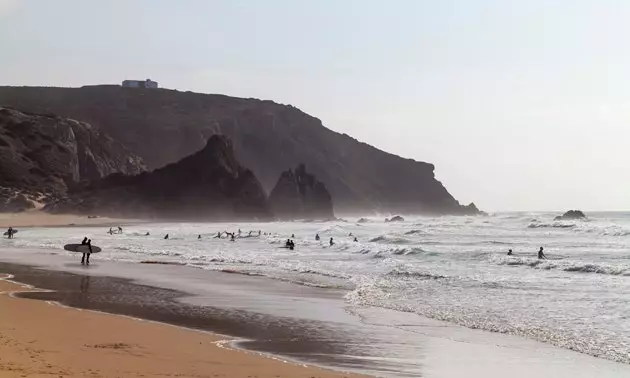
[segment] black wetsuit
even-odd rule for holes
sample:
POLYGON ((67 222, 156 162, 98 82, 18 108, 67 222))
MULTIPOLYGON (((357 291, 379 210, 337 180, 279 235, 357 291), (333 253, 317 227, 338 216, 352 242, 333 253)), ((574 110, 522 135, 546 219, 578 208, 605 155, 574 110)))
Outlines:
POLYGON ((91 240, 88 239, 87 242, 84 238, 84 242, 83 240, 82 245, 87 245, 88 247, 89 252, 86 253, 85 251, 82 255, 81 265, 82 264, 89 265, 89 259, 92 252, 91 240))

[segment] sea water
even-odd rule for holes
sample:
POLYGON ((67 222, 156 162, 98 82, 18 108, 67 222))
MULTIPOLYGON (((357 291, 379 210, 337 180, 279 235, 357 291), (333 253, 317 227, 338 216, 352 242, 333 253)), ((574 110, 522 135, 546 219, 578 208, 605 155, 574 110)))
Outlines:
POLYGON ((630 213, 591 213, 588 220, 554 221, 552 213, 511 213, 477 217, 409 217, 403 222, 385 222, 383 217, 372 217, 362 224, 356 218, 327 222, 243 223, 217 224, 181 223, 144 223, 125 226, 122 234, 109 234, 107 228, 70 227, 21 229, 15 239, 0 241, 0 248, 46 249, 61 255, 77 256, 62 250, 64 244, 80 242, 85 235, 104 250, 92 259, 131 262, 164 262, 182 264, 201 269, 264 276, 301 285, 344 290, 347 306, 359 308, 370 306, 392 310, 406 314, 415 314, 472 328, 521 336, 599 357, 626 363, 630 361, 630 213), (234 242, 225 237, 216 239, 217 231, 241 232, 234 242), (297 246, 294 250, 283 248, 287 238, 292 238, 297 246), (536 253, 542 245, 548 260, 539 260, 536 253), (514 256, 507 256, 508 249, 514 250, 514 256))

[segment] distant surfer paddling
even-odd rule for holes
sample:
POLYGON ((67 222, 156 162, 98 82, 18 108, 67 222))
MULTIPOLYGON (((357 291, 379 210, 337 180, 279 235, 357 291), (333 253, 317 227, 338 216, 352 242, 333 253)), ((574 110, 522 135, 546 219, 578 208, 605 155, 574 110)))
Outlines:
POLYGON ((331 237, 329 241, 329 245, 332 246, 335 244, 333 238, 331 237))
POLYGON ((170 239, 169 238, 169 234, 167 234, 164 236, 164 240, 170 239))
POLYGON ((538 252, 538 259, 547 259, 547 258, 543 251, 543 247, 541 246, 538 252))
POLYGON ((507 254, 508 256, 512 256, 513 254, 512 248, 511 250, 510 248, 507 254))
POLYGON ((319 234, 316 234, 315 239, 317 241, 321 240, 320 239, 320 238, 319 234))

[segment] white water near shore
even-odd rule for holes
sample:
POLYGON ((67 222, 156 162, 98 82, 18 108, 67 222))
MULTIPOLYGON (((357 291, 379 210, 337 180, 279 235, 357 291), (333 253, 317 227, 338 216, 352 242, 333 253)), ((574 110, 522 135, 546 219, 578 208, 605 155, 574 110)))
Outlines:
POLYGON ((535 213, 519 213, 477 217, 413 218, 401 223, 384 223, 382 217, 360 224, 355 219, 323 223, 199 224, 138 224, 126 227, 122 235, 109 235, 102 228, 42 228, 21 230, 16 239, 0 241, 0 247, 23 249, 25 253, 34 249, 46 249, 68 259, 72 255, 60 249, 64 244, 79 241, 85 234, 106 251, 93 256, 94 260, 137 262, 149 260, 173 262, 207 270, 220 270, 267 277, 309 286, 341 288, 345 291, 345 301, 350 310, 368 305, 389 310, 383 313, 406 317, 415 314, 472 328, 511 334, 623 363, 630 363, 630 329, 626 315, 630 309, 630 213, 591 213, 588 221, 552 221, 555 214, 535 213), (212 238, 218 231, 239 229, 247 236, 252 229, 252 237, 243 237, 234 242, 212 238), (293 251, 282 248, 284 241, 294 233, 297 248, 293 251), (549 261, 538 261, 535 251, 543 245, 549 261), (508 248, 514 249, 515 257, 505 256, 508 248), (273 234, 256 236, 259 229, 273 234), (329 237, 335 238, 335 246, 328 246, 329 237), (313 240, 316 233, 320 234, 321 242, 313 240), (356 243, 350 233, 360 239, 356 243), (167 232, 170 240, 162 239, 167 232))

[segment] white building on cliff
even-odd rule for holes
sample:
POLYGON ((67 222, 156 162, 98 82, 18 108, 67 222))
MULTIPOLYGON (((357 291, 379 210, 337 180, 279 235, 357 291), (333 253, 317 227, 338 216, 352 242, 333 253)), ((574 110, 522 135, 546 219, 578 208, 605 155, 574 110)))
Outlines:
POLYGON ((122 87, 133 88, 146 88, 157 89, 158 87, 158 82, 153 81, 149 79, 144 80, 146 81, 134 80, 124 80, 122 83, 122 87))

